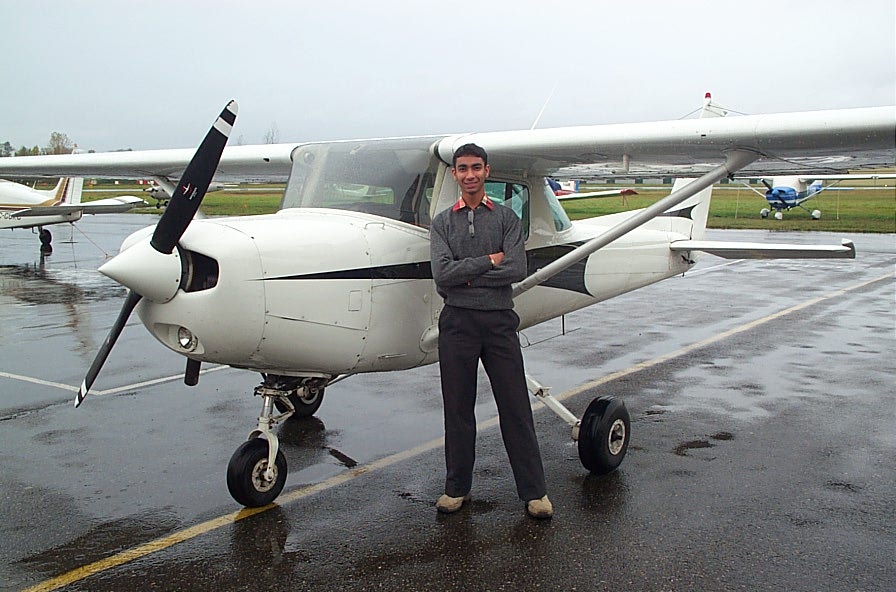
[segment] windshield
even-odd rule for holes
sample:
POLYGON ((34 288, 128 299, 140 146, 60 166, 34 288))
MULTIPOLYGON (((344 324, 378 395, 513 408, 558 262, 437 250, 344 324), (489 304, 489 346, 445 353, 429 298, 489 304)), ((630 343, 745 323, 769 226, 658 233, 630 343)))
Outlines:
POLYGON ((430 221, 429 210, 437 162, 429 150, 436 138, 407 138, 403 139, 318 143, 299 146, 293 153, 293 167, 280 208, 330 208, 363 212, 427 227, 430 221))

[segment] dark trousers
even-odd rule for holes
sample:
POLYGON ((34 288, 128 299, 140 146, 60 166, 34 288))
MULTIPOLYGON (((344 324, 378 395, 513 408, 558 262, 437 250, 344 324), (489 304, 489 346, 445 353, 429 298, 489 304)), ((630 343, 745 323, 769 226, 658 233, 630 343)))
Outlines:
POLYGON ((441 383, 444 406, 446 467, 447 471, 445 493, 456 498, 470 492, 475 457, 476 423, 474 406, 476 398, 478 366, 480 359, 489 378, 498 411, 501 433, 510 462, 520 499, 526 501, 540 498, 546 494, 545 478, 525 378, 522 355, 516 331, 519 325, 519 318, 513 310, 483 311, 445 306, 439 318, 439 352, 441 383))

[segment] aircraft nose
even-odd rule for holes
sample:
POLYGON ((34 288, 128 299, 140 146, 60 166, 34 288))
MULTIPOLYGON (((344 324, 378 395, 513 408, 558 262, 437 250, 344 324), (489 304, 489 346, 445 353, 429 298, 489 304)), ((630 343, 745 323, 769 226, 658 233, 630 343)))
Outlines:
POLYGON ((137 243, 122 252, 100 267, 97 271, 139 294, 153 302, 162 303, 170 301, 176 295, 181 279, 181 267, 180 254, 176 248, 171 254, 163 254, 154 249, 148 239, 137 243))

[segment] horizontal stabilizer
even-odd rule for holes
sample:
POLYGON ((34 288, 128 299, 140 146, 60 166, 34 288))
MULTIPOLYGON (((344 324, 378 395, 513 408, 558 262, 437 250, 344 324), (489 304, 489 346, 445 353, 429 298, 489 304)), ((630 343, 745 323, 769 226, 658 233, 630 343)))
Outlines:
POLYGON ((700 251, 728 259, 795 259, 818 258, 855 258, 855 247, 852 241, 843 238, 842 245, 809 245, 712 241, 697 241, 685 240, 672 242, 670 246, 671 250, 679 252, 694 251, 700 251))
POLYGON ((103 214, 127 212, 135 207, 148 205, 145 201, 138 197, 132 196, 121 196, 88 202, 68 205, 64 204, 52 206, 39 206, 28 208, 9 213, 13 217, 26 217, 60 215, 79 211, 86 214, 103 214))

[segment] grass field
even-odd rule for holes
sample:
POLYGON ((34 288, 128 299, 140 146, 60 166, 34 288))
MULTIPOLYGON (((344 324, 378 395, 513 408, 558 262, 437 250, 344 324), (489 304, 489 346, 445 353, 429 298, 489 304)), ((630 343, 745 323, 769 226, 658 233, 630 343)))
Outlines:
MULTIPOLYGON (((797 208, 784 212, 782 220, 760 218, 759 211, 768 205, 765 199, 744 186, 738 187, 718 186, 714 188, 707 227, 719 229, 813 230, 817 231, 891 233, 896 232, 896 187, 865 187, 848 190, 829 189, 804 204, 809 210, 818 209, 822 212, 821 219, 813 220, 808 211, 797 208)), ((659 190, 642 190, 638 195, 626 197, 624 204, 621 197, 587 199, 563 203, 572 220, 646 207, 670 193, 671 187, 659 190)))
MULTIPOLYGON (((806 230, 840 232, 896 233, 896 186, 884 187, 881 181, 852 182, 853 190, 828 189, 805 205, 810 209, 819 209, 822 213, 821 220, 812 220, 807 210, 795 209, 784 212, 784 219, 780 221, 773 218, 761 219, 758 212, 767 205, 763 198, 744 186, 716 186, 713 192, 708 227, 718 229, 806 230)), ((283 185, 253 186, 235 191, 221 191, 207 194, 200 209, 207 215, 250 215, 270 213, 278 211, 283 185)), ((573 220, 646 207, 668 194, 672 187, 633 186, 640 194, 623 198, 619 197, 586 199, 564 202, 564 207, 573 220)), ((97 185, 91 189, 117 189, 123 194, 142 195, 141 185, 97 185)), ((85 201, 114 196, 115 192, 92 192, 85 187, 85 201)), ((136 212, 158 212, 157 208, 151 206, 147 208, 138 208, 136 212)), ((581 191, 589 190, 590 186, 583 186, 581 191)))

